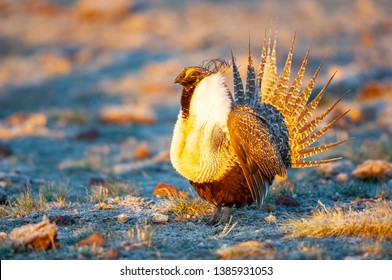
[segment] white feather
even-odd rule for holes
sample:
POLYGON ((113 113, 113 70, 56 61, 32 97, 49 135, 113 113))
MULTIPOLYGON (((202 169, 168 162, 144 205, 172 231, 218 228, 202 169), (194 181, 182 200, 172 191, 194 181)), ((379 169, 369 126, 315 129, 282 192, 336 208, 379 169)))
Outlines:
POLYGON ((196 116, 197 123, 206 122, 213 125, 218 124, 221 128, 226 128, 228 115, 231 109, 231 100, 228 96, 227 89, 224 84, 224 79, 221 73, 216 73, 202 79, 196 87, 191 100, 190 109, 190 114, 196 116))

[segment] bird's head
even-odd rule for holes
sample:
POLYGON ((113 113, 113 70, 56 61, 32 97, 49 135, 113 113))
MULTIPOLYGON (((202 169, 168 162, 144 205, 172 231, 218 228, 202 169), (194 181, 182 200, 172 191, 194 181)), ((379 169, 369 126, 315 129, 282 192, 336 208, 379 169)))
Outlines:
POLYGON ((187 90, 191 89, 192 87, 196 87, 199 82, 204 78, 212 74, 212 72, 202 67, 194 66, 190 67, 188 67, 183 69, 181 73, 177 76, 174 82, 175 83, 177 83, 181 85, 187 90))

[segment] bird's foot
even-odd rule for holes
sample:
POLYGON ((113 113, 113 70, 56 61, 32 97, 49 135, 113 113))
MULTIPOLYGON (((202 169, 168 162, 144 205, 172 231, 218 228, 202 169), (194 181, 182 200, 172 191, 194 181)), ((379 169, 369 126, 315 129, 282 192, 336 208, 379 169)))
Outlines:
POLYGON ((222 207, 218 206, 214 208, 214 210, 212 218, 208 223, 210 225, 215 225, 219 222, 221 214, 222 207))
POLYGON ((221 207, 219 206, 214 209, 213 217, 209 223, 211 225, 217 226, 219 225, 226 224, 229 219, 230 213, 230 208, 228 207, 221 207))

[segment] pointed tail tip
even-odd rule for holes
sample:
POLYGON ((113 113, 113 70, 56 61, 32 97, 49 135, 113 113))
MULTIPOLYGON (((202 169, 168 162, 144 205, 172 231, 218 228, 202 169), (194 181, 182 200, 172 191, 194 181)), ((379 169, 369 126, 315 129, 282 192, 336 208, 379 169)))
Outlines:
POLYGON ((234 55, 233 50, 234 49, 230 48, 231 57, 233 66, 235 66, 235 59, 234 55))

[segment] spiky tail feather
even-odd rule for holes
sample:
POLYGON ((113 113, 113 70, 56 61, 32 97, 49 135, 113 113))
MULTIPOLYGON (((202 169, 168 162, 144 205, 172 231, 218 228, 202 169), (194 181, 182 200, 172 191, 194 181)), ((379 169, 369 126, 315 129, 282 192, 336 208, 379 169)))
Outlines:
POLYGON ((330 79, 313 100, 308 103, 310 97, 316 81, 323 64, 322 62, 306 86, 302 91, 301 88, 310 51, 310 46, 305 56, 296 77, 290 86, 290 76, 295 38, 295 33, 282 73, 278 76, 276 61, 277 32, 275 32, 273 43, 271 41, 271 32, 267 42, 266 34, 265 34, 258 74, 255 80, 255 72, 251 56, 251 50, 249 45, 248 68, 246 86, 246 91, 244 94, 243 84, 233 57, 234 91, 234 100, 237 105, 248 105, 252 107, 259 101, 274 106, 283 115, 289 134, 289 139, 291 166, 295 168, 310 167, 338 160, 339 158, 334 158, 323 160, 311 160, 307 161, 302 159, 321 153, 350 140, 348 139, 314 147, 309 147, 322 136, 341 118, 348 113, 349 110, 337 117, 321 129, 317 130, 318 125, 321 123, 344 96, 340 98, 322 114, 311 120, 315 110, 324 94, 334 75, 330 79))

